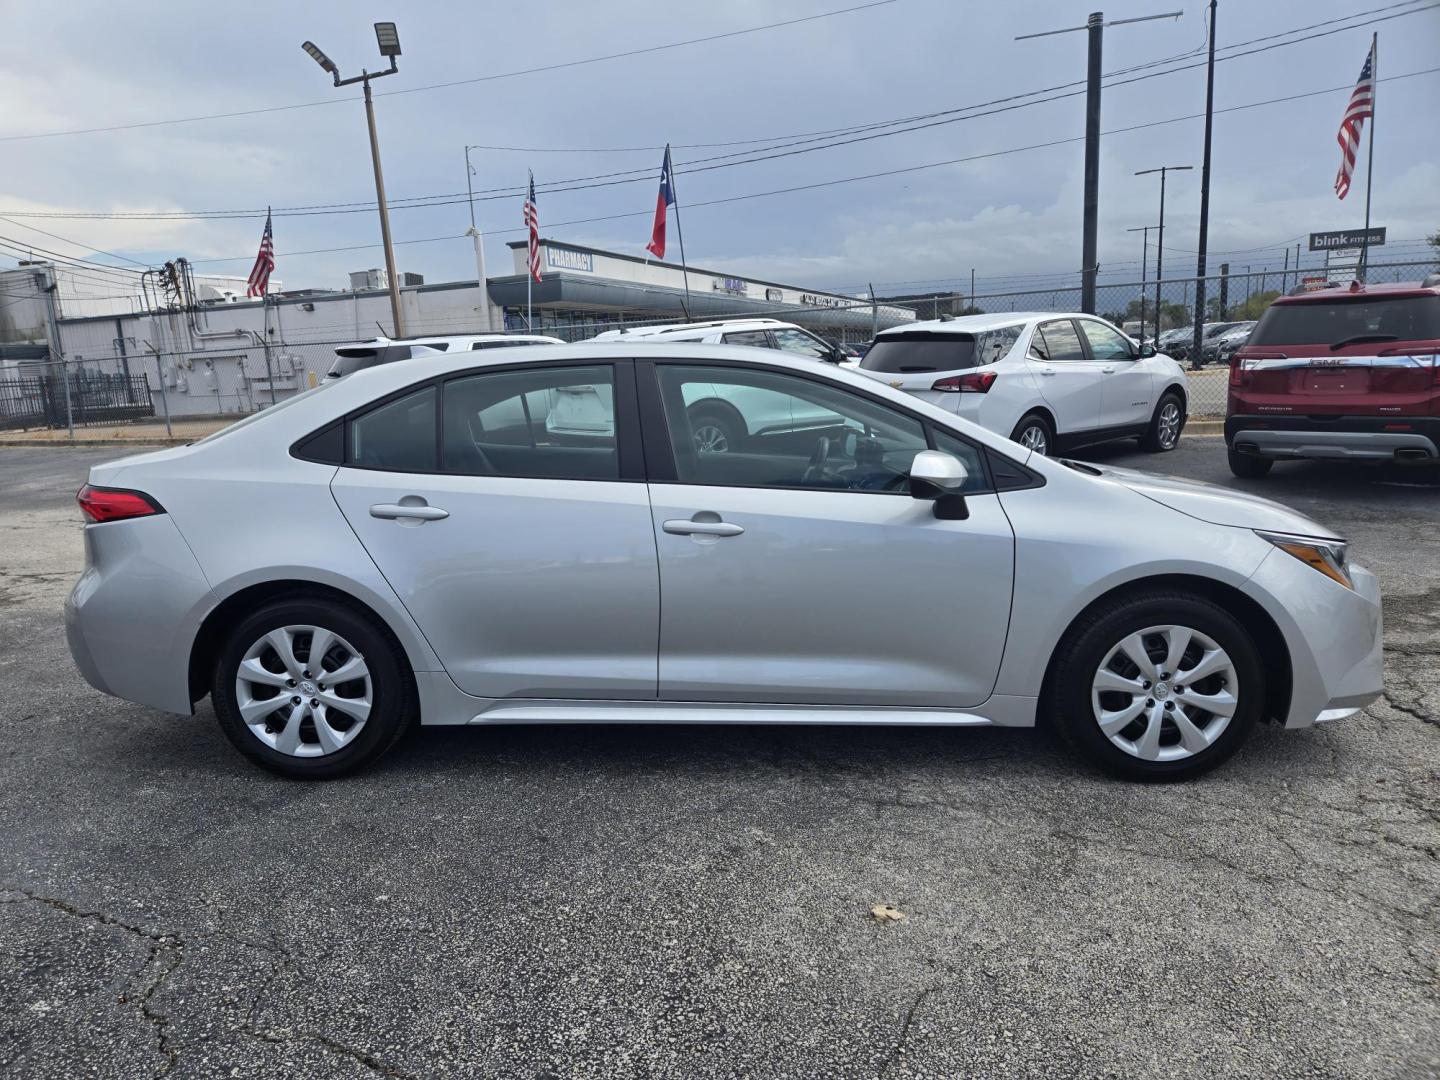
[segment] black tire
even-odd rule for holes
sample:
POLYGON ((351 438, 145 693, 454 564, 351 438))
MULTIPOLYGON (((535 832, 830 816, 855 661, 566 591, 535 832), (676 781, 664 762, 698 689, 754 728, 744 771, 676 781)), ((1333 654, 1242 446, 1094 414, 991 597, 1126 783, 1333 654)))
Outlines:
MULTIPOLYGON (((1262 713, 1265 697, 1264 670, 1257 647, 1240 622, 1223 608, 1202 597, 1184 592, 1156 591, 1119 598, 1089 612, 1069 630, 1056 651, 1046 685, 1041 713, 1070 747, 1113 776, 1141 782, 1169 782, 1194 778, 1222 764, 1239 748, 1262 713), (1092 704, 1092 684, 1108 653, 1131 634, 1163 624, 1183 626, 1208 637, 1229 655, 1239 686, 1234 714, 1208 747, 1176 761, 1145 760, 1118 747, 1101 729, 1092 704)), ((1180 736, 1172 719, 1165 737, 1175 740, 1180 736)), ((1146 644, 1163 647, 1163 639, 1156 638, 1146 644)), ((1143 727, 1145 713, 1135 722, 1143 727)))
MULTIPOLYGON (((419 710, 408 661, 398 643, 364 610, 326 598, 313 596, 271 601, 236 624, 219 653, 212 679, 212 702, 223 733, 241 753, 259 766, 288 778, 312 780, 331 779, 362 769, 387 751, 417 724, 419 710), (291 756, 263 743, 242 718, 236 687, 238 668, 249 647, 274 629, 295 625, 323 627, 352 645, 368 667, 371 690, 371 710, 353 739, 334 752, 314 757, 291 756)), ((309 664, 309 656, 300 657, 301 637, 296 635, 295 656, 309 664)), ((314 743, 314 720, 310 721, 310 742, 314 743)), ((279 698, 290 692, 281 689, 279 698)))
POLYGON ((1026 437, 1038 440, 1039 444, 1029 447, 1042 456, 1049 456, 1055 452, 1055 433, 1051 425, 1043 415, 1033 412, 1025 415, 1017 424, 1010 437, 1012 441, 1024 446, 1026 437))
POLYGON ((738 450, 743 436, 742 425, 722 408, 700 406, 688 413, 694 447, 697 452, 720 453, 738 450))
POLYGON ((1140 445, 1147 452, 1155 453, 1172 451, 1177 448, 1186 422, 1185 401, 1181 395, 1172 390, 1163 394, 1157 404, 1146 434, 1141 438, 1140 445), (1173 430, 1173 438, 1169 433, 1169 428, 1162 429, 1162 418, 1168 406, 1173 406, 1177 414, 1177 425, 1173 430))
POLYGON ((1264 477, 1270 472, 1273 466, 1273 460, 1250 454, 1241 453, 1232 446, 1227 446, 1227 454, 1229 467, 1233 475, 1239 478, 1255 479, 1264 477))

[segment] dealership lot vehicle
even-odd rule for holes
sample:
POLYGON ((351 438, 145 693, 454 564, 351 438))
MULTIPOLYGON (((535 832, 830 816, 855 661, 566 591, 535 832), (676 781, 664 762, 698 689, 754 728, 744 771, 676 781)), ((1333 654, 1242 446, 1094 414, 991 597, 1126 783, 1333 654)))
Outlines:
POLYGON ((283 403, 196 444, 94 467, 78 501, 86 515, 87 567, 66 605, 67 631, 77 666, 96 688, 150 706, 187 714, 208 691, 228 738, 253 761, 291 776, 336 776, 374 760, 416 723, 692 722, 1031 725, 1043 714, 1100 767, 1138 780, 1192 777, 1227 759, 1262 717, 1296 728, 1351 715, 1381 693, 1379 595, 1374 575, 1347 561, 1345 540, 1279 504, 1154 476, 1048 460, 942 410, 852 372, 744 349, 673 345, 637 361, 627 345, 593 345, 423 357, 367 370, 283 403), (687 388, 722 384, 792 402, 796 423, 748 431, 739 447, 717 454, 695 447, 687 388), (614 429, 573 438, 537 411, 545 391, 603 386, 612 394, 614 429), (877 555, 907 568, 900 577, 875 574, 877 555), (227 512, 239 500, 268 510, 242 516, 227 512))
POLYGON ((1205 364, 1228 364, 1230 358, 1248 339, 1256 324, 1255 320, 1239 323, 1206 343, 1202 350, 1205 364))
MULTIPOLYGON (((1205 363, 1205 348, 1220 336, 1235 328, 1238 324, 1234 322, 1214 322, 1204 324, 1202 331, 1200 365, 1205 363)), ((1193 326, 1189 333, 1172 342, 1167 353, 1179 362, 1190 361, 1193 344, 1193 326)))
POLYGON ((1172 451, 1180 439, 1188 409, 1184 373, 1173 360, 1131 340, 1110 324, 1090 316, 1047 313, 1009 313, 921 323, 880 333, 860 365, 861 372, 1011 439, 1042 456, 1080 445, 1138 437, 1147 451, 1172 451))
POLYGON ((732 345, 771 349, 837 364, 852 364, 859 358, 854 350, 824 339, 796 325, 769 318, 756 318, 662 325, 605 331, 592 340, 603 342, 642 342, 648 344, 663 344, 677 342, 732 345))
POLYGON ((335 381, 364 368, 408 359, 433 352, 468 351, 541 345, 563 345, 560 339, 542 335, 516 334, 476 334, 472 335, 448 335, 395 339, 381 338, 335 348, 335 359, 322 381, 335 381))
POLYGON ((1307 458, 1434 463, 1440 458, 1440 284, 1363 286, 1358 283, 1347 288, 1331 288, 1278 298, 1265 313, 1248 341, 1231 359, 1225 432, 1230 467, 1237 476, 1256 477, 1267 474, 1276 460, 1307 458))

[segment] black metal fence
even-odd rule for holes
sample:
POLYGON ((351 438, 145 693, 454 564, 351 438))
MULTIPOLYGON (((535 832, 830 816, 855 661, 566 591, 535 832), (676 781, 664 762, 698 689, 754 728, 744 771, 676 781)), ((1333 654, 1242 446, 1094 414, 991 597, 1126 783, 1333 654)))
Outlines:
POLYGON ((67 380, 51 373, 0 380, 0 429, 63 428, 114 423, 155 416, 155 408, 146 377, 77 370, 70 373, 67 380))

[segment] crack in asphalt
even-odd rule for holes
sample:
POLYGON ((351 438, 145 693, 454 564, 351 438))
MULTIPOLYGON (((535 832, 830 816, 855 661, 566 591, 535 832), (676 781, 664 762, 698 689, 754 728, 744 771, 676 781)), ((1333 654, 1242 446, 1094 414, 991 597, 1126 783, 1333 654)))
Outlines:
MULTIPOLYGON (((187 940, 180 934, 148 929, 101 911, 89 911, 68 901, 11 886, 0 891, 11 893, 10 898, 0 898, 0 904, 13 904, 28 900, 77 919, 98 922, 150 941, 150 953, 132 981, 136 981, 153 966, 159 970, 134 993, 123 992, 118 999, 121 1004, 134 1004, 147 1024, 155 1030, 158 1052, 166 1059, 160 1077, 168 1076, 180 1062, 181 1048, 175 1045, 176 1036, 171 1032, 171 1017, 151 1006, 155 996, 186 960, 187 940)), ((196 936, 226 941, 276 957, 276 962, 253 995, 245 1020, 234 1032, 269 1043, 281 1045, 308 1040, 361 1065, 375 1074, 396 1080, 419 1080, 415 1077, 362 1048, 353 1046, 320 1031, 303 1030, 287 1033, 262 1028, 256 1021, 263 994, 287 966, 299 970, 291 953, 282 947, 264 944, 220 931, 196 936)))

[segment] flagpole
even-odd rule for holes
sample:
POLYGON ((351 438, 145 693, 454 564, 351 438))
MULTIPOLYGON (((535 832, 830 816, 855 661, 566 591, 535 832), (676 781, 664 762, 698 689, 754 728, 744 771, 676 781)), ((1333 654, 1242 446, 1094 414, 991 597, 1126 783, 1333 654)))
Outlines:
MULTIPOLYGON (((533 281, 533 275, 528 258, 528 242, 527 245, 526 279, 527 283, 527 303, 526 326, 527 331, 533 332, 533 303, 532 299, 533 281)), ((533 171, 529 171, 529 186, 527 192, 533 190, 533 171)), ((538 210, 534 206, 533 200, 531 200, 532 214, 538 214, 538 210)))
POLYGON ((675 182, 675 172, 670 153, 670 148, 667 143, 666 152, 666 158, 670 165, 670 188, 675 207, 676 231, 681 253, 685 300, 683 307, 686 320, 690 321, 690 292, 688 280, 688 264, 686 259, 679 207, 678 192, 675 182))
POLYGON ((1375 141, 1376 107, 1378 84, 1378 32, 1372 34, 1371 67, 1371 114, 1370 118, 1371 130, 1367 152, 1367 177, 1364 230, 1359 265, 1359 279, 1365 282, 1368 272, 1368 245, 1371 217, 1371 191, 1373 176, 1373 153, 1375 141))

